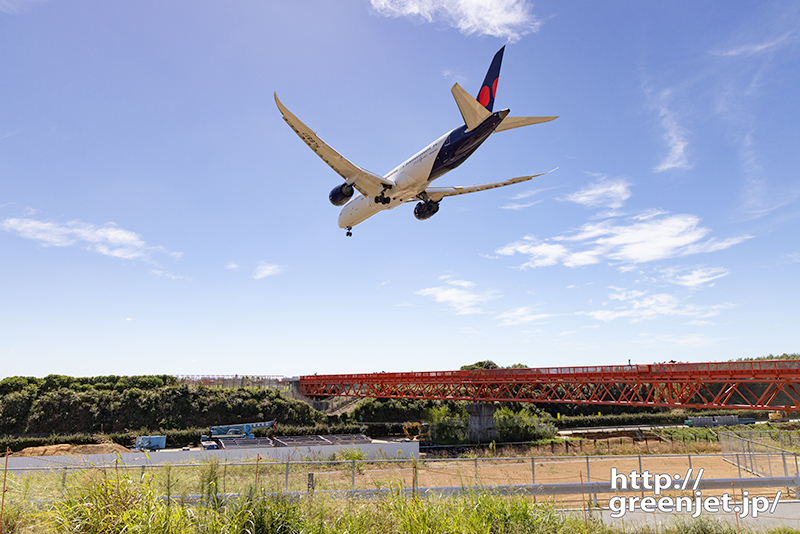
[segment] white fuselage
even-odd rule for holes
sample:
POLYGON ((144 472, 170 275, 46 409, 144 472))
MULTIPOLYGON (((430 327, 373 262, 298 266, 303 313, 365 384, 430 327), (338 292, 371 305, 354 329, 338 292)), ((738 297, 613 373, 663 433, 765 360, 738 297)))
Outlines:
POLYGON ((412 198, 416 197, 428 187, 432 169, 436 158, 451 132, 450 131, 386 174, 383 179, 393 182, 394 186, 383 194, 390 199, 389 203, 377 203, 374 198, 358 194, 343 207, 338 218, 338 227, 343 228, 350 228, 362 222, 380 211, 392 209, 412 198))

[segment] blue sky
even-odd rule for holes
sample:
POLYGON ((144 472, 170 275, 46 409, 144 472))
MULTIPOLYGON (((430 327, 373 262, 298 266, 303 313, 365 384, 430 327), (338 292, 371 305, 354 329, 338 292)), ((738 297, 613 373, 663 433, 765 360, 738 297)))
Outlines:
POLYGON ((479 360, 547 366, 719 360, 800 351, 798 200, 800 196, 800 109, 798 105, 800 6, 789 2, 551 2, 439 0, 173 2, 0 0, 0 376, 63 374, 299 374, 452 369, 479 360), (449 89, 456 81, 475 94, 494 53, 506 44, 496 104, 518 116, 559 115, 557 121, 493 135, 464 165, 437 180, 436 186, 472 184, 559 169, 525 184, 443 200, 439 214, 417 222, 409 204, 369 219, 346 238, 326 194, 341 181, 283 122, 271 96, 275 90, 287 107, 352 162, 384 174, 462 121, 449 89))

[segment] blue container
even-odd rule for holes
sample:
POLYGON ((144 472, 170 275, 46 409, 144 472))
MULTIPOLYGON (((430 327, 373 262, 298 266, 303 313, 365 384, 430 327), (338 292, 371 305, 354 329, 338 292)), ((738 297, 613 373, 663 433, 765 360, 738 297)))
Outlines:
POLYGON ((136 438, 136 449, 143 450, 155 450, 164 449, 166 445, 166 436, 142 436, 136 438))

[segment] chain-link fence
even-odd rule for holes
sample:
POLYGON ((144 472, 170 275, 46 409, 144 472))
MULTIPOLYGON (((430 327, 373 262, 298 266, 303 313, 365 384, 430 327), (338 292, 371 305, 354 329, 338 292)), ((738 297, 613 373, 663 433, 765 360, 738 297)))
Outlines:
MULTIPOLYGON (((737 467, 740 479, 743 472, 760 477, 781 477, 800 476, 800 467, 797 453, 793 449, 800 446, 800 432, 794 431, 781 431, 766 430, 762 431, 744 431, 734 432, 722 431, 719 435, 724 460, 737 467)), ((795 495, 800 499, 800 494, 795 495)))
MULTIPOLYGON (((677 455, 498 457, 465 458, 304 461, 270 461, 257 457, 248 461, 224 462, 213 460, 192 464, 152 464, 139 466, 58 465, 58 457, 53 457, 51 468, 8 469, 7 502, 49 501, 58 499, 100 480, 123 477, 145 483, 157 493, 171 499, 191 501, 209 495, 243 494, 252 488, 279 493, 336 492, 365 495, 389 492, 456 492, 478 490, 524 492, 558 506, 571 507, 591 499, 595 503, 607 502, 615 494, 609 486, 614 472, 629 477, 633 473, 667 474, 674 481, 702 478, 704 484, 712 479, 728 479, 725 486, 701 487, 709 495, 732 490, 731 479, 741 479, 736 485, 736 492, 747 486, 752 495, 770 495, 775 493, 774 484, 755 475, 757 469, 744 469, 729 460, 722 454, 683 454, 677 455)), ((795 455, 772 453, 773 477, 792 476, 797 473, 795 455), (783 470, 782 458, 786 460, 787 470, 783 470)), ((693 495, 692 484, 670 489, 664 493, 678 495, 693 495)), ((770 468, 759 455, 758 470, 770 468)), ((642 487, 642 495, 653 492, 642 487)))

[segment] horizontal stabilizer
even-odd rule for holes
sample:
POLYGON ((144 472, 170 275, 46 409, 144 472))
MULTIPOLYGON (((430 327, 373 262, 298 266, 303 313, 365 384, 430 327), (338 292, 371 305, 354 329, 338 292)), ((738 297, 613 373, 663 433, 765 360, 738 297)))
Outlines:
POLYGON ((557 116, 550 116, 548 117, 506 117, 494 131, 497 132, 508 130, 525 126, 551 121, 559 117, 557 116))
POLYGON ((452 92, 464 120, 467 127, 467 131, 471 131, 477 127, 492 114, 468 93, 457 83, 452 87, 452 92))

